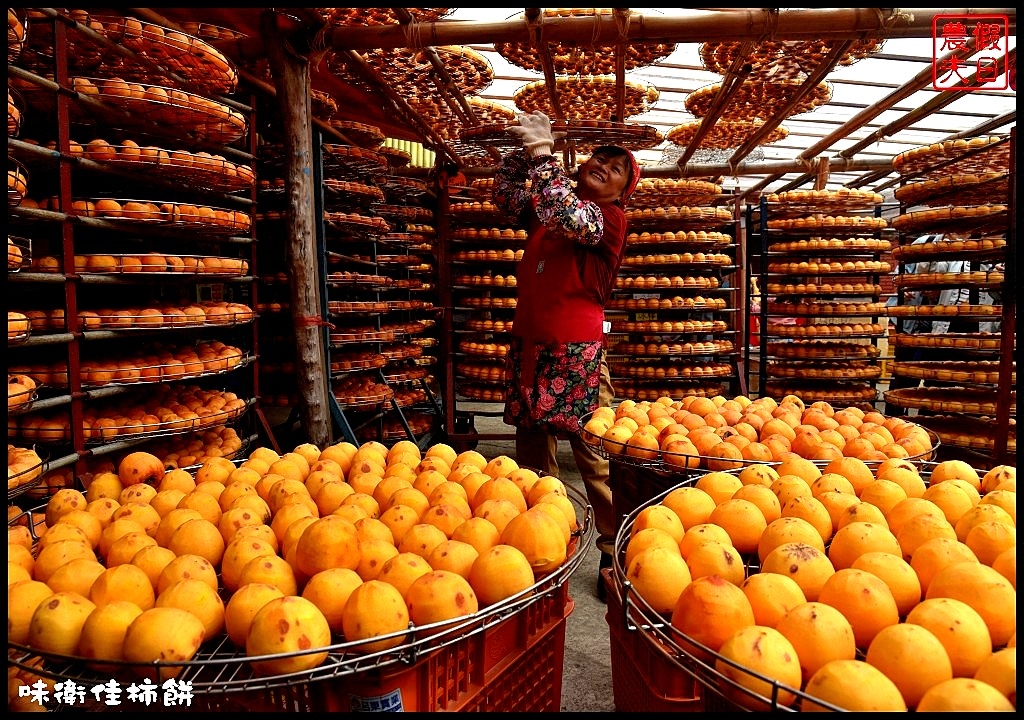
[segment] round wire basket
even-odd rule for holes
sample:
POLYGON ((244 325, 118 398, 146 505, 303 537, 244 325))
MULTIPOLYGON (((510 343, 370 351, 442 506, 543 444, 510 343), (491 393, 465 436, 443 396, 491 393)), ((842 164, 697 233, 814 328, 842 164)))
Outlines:
POLYGON ((399 640, 392 648, 368 652, 361 648, 367 641, 334 642, 330 645, 296 652, 251 656, 233 645, 224 633, 206 641, 192 659, 185 661, 155 661, 151 663, 112 661, 101 671, 83 657, 41 651, 23 644, 8 641, 9 663, 41 676, 74 683, 87 689, 108 683, 113 678, 131 677, 135 682, 145 675, 154 680, 159 688, 172 677, 177 684, 190 683, 193 696, 213 702, 228 697, 258 704, 270 691, 300 688, 311 690, 312 685, 366 673, 408 666, 439 650, 492 631, 500 623, 535 606, 565 594, 570 576, 578 569, 592 544, 595 531, 592 509, 584 495, 574 487, 566 485, 567 496, 581 519, 568 544, 567 559, 557 568, 536 578, 533 585, 464 617, 404 629, 374 637, 372 641, 385 645, 390 640, 399 640), (258 675, 253 666, 257 663, 323 653, 325 659, 312 669, 267 675, 258 675))
MULTIPOLYGON (((648 508, 661 504, 666 497, 680 488, 695 485, 702 475, 694 475, 652 497, 628 513, 619 527, 615 541, 610 579, 613 586, 608 592, 616 594, 609 601, 609 623, 621 623, 621 631, 631 634, 634 649, 638 652, 641 647, 653 660, 652 664, 691 679, 700 686, 694 694, 700 699, 705 710, 738 711, 753 708, 774 711, 793 711, 811 703, 833 712, 843 709, 812 695, 728 658, 672 625, 672 613, 660 613, 645 600, 637 586, 631 581, 625 561, 627 549, 639 516, 648 508), (612 607, 620 614, 613 618, 612 607), (759 687, 761 692, 754 692, 750 687, 759 687)), ((761 564, 756 553, 742 554, 745 577, 749 578, 761 571, 761 564)), ((926 484, 938 463, 917 460, 914 464, 926 484)), ((647 691, 658 693, 659 689, 653 681, 647 691)), ((863 651, 858 651, 857 659, 863 660, 863 651)))

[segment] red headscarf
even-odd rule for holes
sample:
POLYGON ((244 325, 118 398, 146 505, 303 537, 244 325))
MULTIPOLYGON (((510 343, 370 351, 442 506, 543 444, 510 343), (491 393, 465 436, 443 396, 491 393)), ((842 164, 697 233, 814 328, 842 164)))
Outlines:
POLYGON ((635 190, 641 177, 641 167, 632 152, 625 148, 619 145, 606 145, 597 147, 592 151, 591 156, 603 152, 613 157, 623 155, 628 158, 630 165, 630 174, 620 200, 620 204, 624 209, 628 204, 629 199, 635 190))

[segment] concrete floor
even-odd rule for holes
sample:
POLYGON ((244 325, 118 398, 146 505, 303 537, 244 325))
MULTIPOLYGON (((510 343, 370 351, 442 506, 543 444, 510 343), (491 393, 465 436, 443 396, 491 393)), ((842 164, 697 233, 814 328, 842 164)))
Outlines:
MULTIPOLYGON (((576 607, 566 620, 566 634, 563 670, 561 712, 614 712, 609 628, 605 617, 606 605, 597 598, 596 591, 600 553, 592 546, 587 548, 581 564, 571 576, 569 594, 576 607)), ((559 443, 559 463, 561 479, 585 496, 585 490, 576 467, 567 440, 559 443)), ((489 459, 501 455, 515 456, 513 440, 480 440, 475 449, 489 459)), ((476 432, 483 434, 497 434, 512 433, 512 428, 504 424, 500 418, 479 414, 473 419, 476 432)), ((480 408, 492 412, 498 405, 481 403, 480 408)), ((471 404, 466 409, 475 409, 471 404)))

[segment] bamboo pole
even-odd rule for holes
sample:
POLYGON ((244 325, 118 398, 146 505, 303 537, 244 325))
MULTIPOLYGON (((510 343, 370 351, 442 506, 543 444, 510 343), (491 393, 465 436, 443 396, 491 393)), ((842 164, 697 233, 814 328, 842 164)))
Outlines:
MULTIPOLYGON (((659 166, 644 166, 643 177, 677 178, 694 177, 703 177, 760 175, 766 172, 784 174, 806 171, 813 166, 809 161, 801 159, 796 160, 764 161, 734 165, 727 163, 714 163, 702 164, 690 163, 684 168, 673 163, 659 166)), ((829 167, 831 172, 865 171, 878 170, 891 167, 891 159, 864 159, 830 158, 829 167)))
MULTIPOLYGON (((1011 32, 1015 32, 1015 8, 926 8, 877 10, 872 8, 843 8, 782 10, 774 11, 763 8, 742 8, 725 12, 710 12, 690 17, 668 17, 657 15, 635 15, 628 29, 626 41, 699 43, 711 40, 752 40, 856 39, 873 35, 884 37, 932 37, 932 19, 937 15, 970 16, 988 14, 1007 15, 1011 21, 1011 32)), ((392 25, 330 28, 326 33, 326 46, 355 49, 410 47, 410 37, 419 38, 423 45, 464 45, 529 41, 530 31, 527 20, 522 18, 495 22, 446 22, 418 23, 407 29, 392 25)), ((582 17, 551 17, 545 19, 545 39, 549 42, 613 45, 621 41, 621 33, 614 14, 582 17)))

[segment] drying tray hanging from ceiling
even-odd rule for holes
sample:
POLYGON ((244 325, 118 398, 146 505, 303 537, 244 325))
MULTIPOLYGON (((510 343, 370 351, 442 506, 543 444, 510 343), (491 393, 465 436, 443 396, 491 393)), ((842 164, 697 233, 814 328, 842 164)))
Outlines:
MULTIPOLYGON (((235 91, 238 81, 238 72, 225 55, 201 38, 129 17, 91 15, 83 11, 73 11, 72 16, 77 22, 110 42, 105 44, 81 33, 72 32, 67 35, 67 55, 70 74, 117 78, 136 83, 155 83, 208 95, 229 94, 235 91)), ((45 76, 51 74, 54 66, 52 22, 43 21, 33 24, 34 29, 19 61, 21 67, 45 76)))
MULTIPOLYGON (((550 42, 546 47, 555 73, 561 75, 602 75, 615 73, 618 47, 613 44, 550 42)), ((629 71, 655 64, 669 56, 676 48, 676 43, 648 42, 628 42, 621 46, 624 62, 624 71, 629 71)), ((525 70, 544 72, 543 56, 540 50, 529 42, 495 43, 495 51, 510 63, 525 70)), ((545 9, 542 13, 542 19, 568 16, 577 17, 592 17, 597 21, 600 16, 612 15, 613 10, 609 8, 571 8, 567 9, 545 9)))
POLYGON ((502 127, 514 120, 515 114, 503 105, 474 96, 469 96, 466 100, 475 120, 486 125, 468 125, 462 117, 458 116, 449 104, 437 98, 421 98, 408 100, 409 107, 430 125, 435 134, 449 146, 458 157, 462 165, 475 167, 496 165, 498 161, 489 154, 487 148, 479 144, 463 142, 462 135, 466 130, 492 126, 496 124, 502 127))
MULTIPOLYGON (((616 144, 633 151, 653 147, 664 141, 664 136, 653 126, 615 122, 608 120, 582 120, 576 121, 554 120, 552 124, 552 132, 565 135, 555 140, 555 148, 558 152, 564 148, 567 140, 573 140, 578 151, 587 152, 594 147, 607 144, 616 144)), ((492 146, 504 151, 516 149, 522 146, 522 139, 517 135, 511 133, 507 130, 514 123, 499 123, 477 126, 463 130, 460 137, 462 143, 492 146)))
MULTIPOLYGON (((451 105, 436 97, 419 97, 407 99, 409 104, 434 130, 442 139, 451 140, 458 139, 465 128, 470 126, 453 109, 451 105)), ((469 96, 466 100, 475 120, 481 125, 510 123, 515 120, 515 113, 499 103, 483 99, 477 96, 469 96)))
MULTIPOLYGON (((555 90, 567 120, 579 120, 590 119, 622 121, 627 118, 651 111, 661 95, 656 87, 628 80, 625 81, 625 91, 624 118, 615 118, 616 98, 616 77, 604 75, 579 77, 557 78, 555 90)), ((512 98, 516 106, 525 113, 540 110, 553 117, 555 113, 552 107, 549 90, 544 79, 528 83, 515 91, 512 98)))
MULTIPOLYGON (((719 120, 701 140, 698 147, 702 149, 725 149, 738 147, 746 141, 748 137, 761 130, 764 124, 763 120, 719 120)), ((665 134, 667 139, 674 144, 686 147, 692 142, 702 123, 702 119, 678 125, 665 134)), ((780 125, 772 130, 759 144, 769 144, 785 139, 789 133, 788 129, 780 125)))
MULTIPOLYGON (((341 8, 315 8, 327 23, 336 26, 372 26, 401 24, 402 20, 397 13, 398 8, 386 8, 345 7, 341 8)), ((404 8, 412 17, 414 22, 433 22, 442 18, 453 12, 456 8, 404 8)))
MULTIPOLYGON (((409 48, 396 48, 391 50, 371 50, 359 54, 363 59, 395 93, 407 99, 437 96, 436 71, 426 51, 409 48)), ((433 49, 456 88, 464 95, 478 94, 494 81, 494 72, 488 60, 473 49, 463 46, 440 46, 433 49)), ((373 91, 358 73, 351 72, 347 62, 336 54, 330 54, 327 61, 329 70, 343 80, 359 87, 373 91)))
MULTIPOLYGON (((825 58, 833 49, 833 43, 823 40, 787 40, 783 41, 764 41, 759 43, 745 60, 750 67, 750 80, 760 80, 801 79, 818 69, 825 58)), ((724 75, 738 58, 741 42, 737 41, 703 42, 699 49, 701 61, 707 70, 724 75)), ((881 50, 885 41, 878 39, 856 39, 838 61, 836 66, 848 66, 881 50)))
MULTIPOLYGON (((766 119, 772 117, 788 104, 803 84, 803 80, 774 80, 764 82, 748 81, 741 85, 731 96, 722 110, 720 117, 729 120, 739 120, 766 119)), ((716 83, 701 88, 689 94, 685 101, 686 110, 696 117, 701 118, 706 116, 722 91, 722 83, 716 83)), ((808 97, 804 97, 787 113, 787 117, 798 114, 809 112, 831 100, 833 92, 832 84, 822 80, 813 90, 808 97)))

